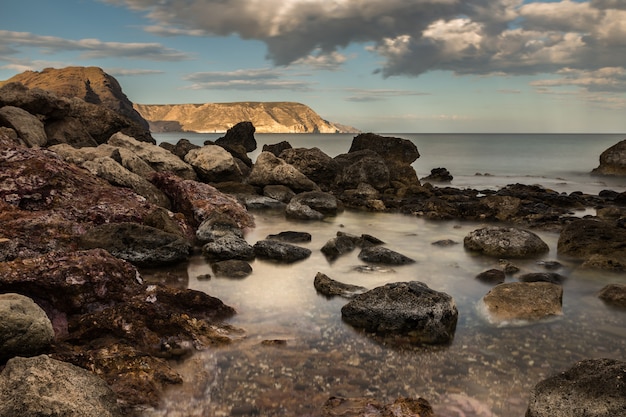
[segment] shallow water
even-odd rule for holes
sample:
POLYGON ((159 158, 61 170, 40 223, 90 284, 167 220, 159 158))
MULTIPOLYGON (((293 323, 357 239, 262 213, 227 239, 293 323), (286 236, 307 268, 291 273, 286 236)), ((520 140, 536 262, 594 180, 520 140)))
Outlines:
POLYGON ((626 311, 612 309, 598 299, 596 293, 609 282, 626 282, 626 275, 580 269, 577 265, 556 255, 557 233, 538 232, 551 249, 550 253, 533 260, 512 260, 523 271, 506 279, 513 282, 520 273, 546 270, 537 261, 557 260, 564 265, 558 272, 568 277, 564 284, 563 315, 540 323, 497 326, 490 323, 481 311, 481 300, 491 287, 475 279, 478 273, 497 266, 499 260, 467 253, 461 242, 468 233, 481 225, 477 223, 432 221, 398 214, 379 214, 348 211, 322 222, 299 222, 286 220, 283 214, 274 212, 255 212, 257 227, 247 232, 246 239, 251 243, 284 230, 306 231, 312 234, 312 242, 303 245, 314 251, 310 259, 288 266, 257 260, 252 263, 253 274, 242 280, 219 278, 199 281, 198 276, 213 272, 203 257, 194 257, 187 268, 188 288, 204 291, 234 307, 239 312, 229 323, 245 331, 233 345, 201 352, 177 365, 185 380, 184 384, 169 390, 159 410, 146 410, 145 416, 316 416, 329 396, 371 396, 389 403, 399 396, 425 397, 441 417, 520 417, 524 415, 531 387, 549 375, 565 370, 581 359, 604 357, 622 359, 626 348, 626 311), (317 294, 312 282, 319 271, 339 281, 371 288, 390 282, 417 280, 453 296, 459 310, 459 319, 454 340, 449 346, 407 348, 373 339, 342 322, 340 309, 347 301, 340 298, 328 299, 317 294), (355 271, 353 267, 364 264, 357 258, 358 249, 330 264, 319 250, 338 231, 356 234, 368 233, 385 241, 387 247, 414 258, 417 263, 366 273, 355 271), (442 247, 431 244, 441 239, 450 239, 460 244, 442 247), (268 340, 280 340, 274 343, 261 343, 268 340))

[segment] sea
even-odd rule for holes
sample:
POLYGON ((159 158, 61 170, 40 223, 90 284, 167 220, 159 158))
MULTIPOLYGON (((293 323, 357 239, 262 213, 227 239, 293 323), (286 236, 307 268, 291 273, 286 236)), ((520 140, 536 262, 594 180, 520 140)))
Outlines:
MULTIPOLYGON (((564 275, 563 314, 542 321, 494 323, 486 314, 482 299, 493 287, 476 279, 476 275, 485 270, 502 267, 501 260, 465 252, 462 242, 466 235, 485 224, 465 221, 434 221, 408 215, 347 210, 322 222, 302 222, 286 219, 280 211, 254 211, 256 227, 246 231, 245 238, 252 244, 270 234, 289 230, 310 232, 313 241, 302 245, 312 250, 311 258, 288 266, 260 260, 252 261, 253 274, 244 279, 215 278, 210 264, 200 255, 193 256, 187 265, 179 266, 168 284, 204 291, 238 310, 229 322, 234 342, 227 346, 209 348, 173 365, 186 382, 168 389, 160 406, 143 410, 144 416, 318 416, 329 397, 366 397, 387 404, 399 397, 425 398, 439 417, 524 417, 532 388, 543 379, 572 367, 577 361, 592 358, 624 359, 626 348, 626 311, 607 306, 596 295, 608 283, 626 283, 626 275, 582 268, 577 262, 560 257, 557 252, 558 232, 534 231, 551 247, 548 254, 529 260, 510 260, 522 271, 506 277, 506 282, 514 282, 521 273, 546 271, 554 260, 562 266, 553 271, 564 275), (410 346, 376 338, 352 328, 341 320, 341 308, 347 300, 318 295, 312 283, 318 272, 345 283, 372 288, 392 282, 419 281, 453 296, 460 314, 453 342, 445 346, 410 346), (319 249, 339 231, 359 235, 365 233, 381 238, 387 247, 417 260, 416 264, 388 267, 365 265, 358 258, 358 250, 329 263, 319 249), (445 238, 457 243, 446 246, 432 245, 445 238)), ((625 134, 380 134, 413 140, 422 156, 412 164, 420 178, 429 174, 432 168, 445 167, 454 177, 450 187, 494 190, 513 183, 535 184, 564 193, 579 191, 596 194, 603 190, 626 191, 626 179, 590 176, 604 150, 626 138, 625 134)), ((258 149, 248 155, 255 160, 264 145, 287 141, 294 147, 319 148, 331 157, 348 152, 354 134, 256 134, 258 149)), ((154 135, 158 142, 176 143, 182 137, 198 145, 219 138, 221 134, 169 133, 154 135)), ((571 213, 580 216, 594 213, 593 207, 571 213)))

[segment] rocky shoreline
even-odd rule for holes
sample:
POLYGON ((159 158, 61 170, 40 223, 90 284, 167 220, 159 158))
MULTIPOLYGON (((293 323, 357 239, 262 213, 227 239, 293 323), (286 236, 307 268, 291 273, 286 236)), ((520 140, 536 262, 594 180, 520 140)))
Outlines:
MULTIPOLYGON (((435 221, 452 219, 493 223, 468 235, 463 243, 467 250, 487 256, 510 259, 534 257, 546 251, 545 243, 529 229, 559 231, 558 252, 586 267, 626 273, 626 193, 607 190, 595 195, 579 193, 563 194, 537 186, 514 184, 498 190, 459 190, 434 181, 450 180, 447 170, 437 170, 429 180, 419 179, 411 165, 420 156, 416 146, 407 140, 368 133, 357 135, 347 153, 331 158, 318 149, 292 148, 287 142, 266 147, 254 163, 246 154, 256 149, 253 124, 242 121, 216 142, 197 147, 185 141, 157 146, 142 127, 100 106, 9 83, 0 89, 0 280, 0 309, 19 312, 0 326, 0 417, 29 407, 34 414, 47 407, 73 415, 126 415, 142 405, 157 405, 164 387, 182 382, 168 360, 186 358, 195 351, 233 342, 240 331, 223 322, 237 312, 209 294, 149 282, 150 269, 184 263, 192 253, 201 253, 218 273, 241 278, 251 272, 249 261, 256 258, 287 264, 310 257, 310 250, 297 245, 305 236, 286 233, 248 244, 245 232, 256 224, 248 209, 283 210, 286 217, 307 224, 347 210, 398 212, 435 221), (73 391, 77 400, 50 404, 35 395, 39 383, 53 388, 57 399, 73 391), (79 382, 96 376, 105 381, 62 386, 54 382, 71 371, 79 382), (17 381, 40 369, 40 378, 16 397, 17 381), (576 217, 575 210, 595 208, 596 216, 576 217), (84 405, 87 411, 73 410, 84 405)), ((458 314, 453 299, 418 282, 398 283, 370 290, 348 287, 327 277, 316 277, 315 288, 325 295, 351 298, 341 313, 347 323, 383 338, 390 336, 410 344, 446 344, 453 336, 458 314)), ((598 409, 593 416, 615 416, 626 409, 625 363, 599 360, 577 364, 564 378, 574 382, 565 388, 558 376, 538 384, 532 395, 527 416, 548 416, 572 406, 553 398, 576 398, 578 406, 598 409)), ((561 313, 559 276, 544 274, 509 284, 496 285, 483 301, 495 320, 536 320, 561 313)), ((323 254, 332 260, 358 248, 359 258, 369 265, 391 265, 413 262, 410 258, 392 251, 373 236, 341 234, 324 245, 323 254)), ((374 399, 329 398, 320 415, 360 415, 375 408, 377 415, 434 415, 424 399, 402 399, 393 404, 373 404, 374 399)), ((624 308, 626 286, 617 283, 602 290, 602 299, 624 308)), ((626 166, 622 141, 611 156, 602 157, 612 168, 600 172, 618 173, 616 166, 626 166)))

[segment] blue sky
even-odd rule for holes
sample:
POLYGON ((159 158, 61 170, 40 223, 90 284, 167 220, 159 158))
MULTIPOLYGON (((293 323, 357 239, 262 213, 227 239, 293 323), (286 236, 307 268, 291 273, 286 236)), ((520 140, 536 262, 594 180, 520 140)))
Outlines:
POLYGON ((626 0, 554 1, 492 0, 59 0, 8 0, 0 2, 0 80, 24 71, 67 66, 98 66, 117 78, 131 101, 145 104, 253 101, 297 101, 308 105, 326 119, 374 132, 543 132, 554 133, 587 132, 626 133, 626 0))

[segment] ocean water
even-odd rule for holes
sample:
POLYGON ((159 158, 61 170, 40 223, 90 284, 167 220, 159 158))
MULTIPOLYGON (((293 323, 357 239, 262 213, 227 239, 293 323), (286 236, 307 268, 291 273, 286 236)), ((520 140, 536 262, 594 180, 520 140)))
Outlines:
MULTIPOLYGON (((523 417, 531 388, 547 376, 569 369, 577 360, 605 357, 623 360, 626 349, 626 311, 607 307, 595 294, 607 283, 626 283, 626 275, 583 269, 575 262, 560 258, 556 251, 558 233, 537 232, 550 247, 550 252, 534 259, 513 261, 522 271, 506 278, 512 283, 520 273, 546 271, 541 262, 557 260, 563 266, 555 272, 565 275, 562 316, 534 323, 492 324, 485 315, 481 299, 492 287, 475 279, 476 274, 499 266, 499 260, 465 252, 462 238, 483 224, 457 221, 433 221, 404 215, 347 211, 321 222, 300 222, 285 219, 281 212, 254 211, 257 227, 247 231, 245 238, 252 244, 268 235, 288 230, 311 232, 313 241, 302 245, 313 250, 310 259, 287 266, 259 260, 252 261, 253 274, 242 280, 221 278, 201 279, 212 273, 211 266, 200 256, 193 257, 177 278, 177 285, 204 291, 234 307, 238 313, 229 323, 240 330, 231 346, 207 349, 175 365, 186 382, 167 391, 160 408, 144 410, 144 416, 317 416, 329 396, 370 397, 389 403, 401 396, 427 398, 439 417, 523 417), (454 340, 448 347, 408 347, 374 339, 342 322, 340 309, 347 301, 339 298, 329 299, 317 294, 312 284, 317 271, 342 282, 373 288, 391 282, 417 280, 453 296, 460 313, 454 340), (416 264, 359 272, 354 268, 363 264, 355 251, 329 263, 319 249, 339 231, 378 236, 389 248, 416 259, 416 264), (447 238, 459 243, 441 248, 431 243, 447 238)), ((511 183, 540 184, 563 192, 580 191, 596 193, 603 189, 625 190, 626 181, 589 176, 603 150, 623 139, 620 135, 394 135, 415 141, 422 156, 413 164, 420 177, 427 175, 432 168, 444 166, 454 175, 453 187, 496 188, 511 183)), ((348 151, 353 135, 256 135, 259 145, 287 140, 295 147, 318 147, 332 156, 348 151)), ((173 142, 184 136, 197 144, 220 135, 155 135, 157 139, 173 142)))

